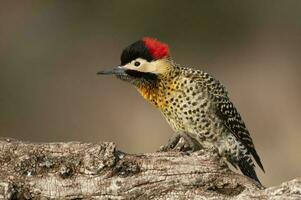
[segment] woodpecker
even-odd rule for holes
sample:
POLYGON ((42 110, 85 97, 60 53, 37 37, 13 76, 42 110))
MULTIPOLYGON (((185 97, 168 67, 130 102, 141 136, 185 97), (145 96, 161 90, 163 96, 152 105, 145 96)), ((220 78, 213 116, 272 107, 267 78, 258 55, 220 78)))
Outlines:
POLYGON ((121 55, 121 62, 120 66, 98 72, 98 74, 109 75, 114 75, 118 78, 134 85, 143 97, 160 110, 163 115, 169 124, 176 133, 184 133, 195 140, 204 148, 212 148, 216 149, 219 155, 224 158, 234 166, 239 168, 243 174, 251 178, 260 183, 255 170, 254 159, 260 168, 264 171, 260 158, 256 151, 250 134, 237 110, 229 98, 228 92, 220 82, 207 73, 201 70, 185 67, 175 63, 170 55, 168 45, 153 38, 146 37, 133 43, 124 49, 121 55))

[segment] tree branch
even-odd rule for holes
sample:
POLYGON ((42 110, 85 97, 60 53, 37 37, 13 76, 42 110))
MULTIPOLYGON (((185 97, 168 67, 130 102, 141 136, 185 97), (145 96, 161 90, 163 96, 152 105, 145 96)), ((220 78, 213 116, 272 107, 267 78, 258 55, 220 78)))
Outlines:
POLYGON ((116 150, 115 145, 109 142, 93 143, 70 142, 66 143, 44 143, 40 144, 23 142, 11 139, 0 139, 0 199, 279 199, 301 199, 301 179, 296 179, 278 186, 261 190, 255 182, 246 177, 231 171, 223 161, 212 151, 200 151, 192 153, 176 152, 161 152, 133 155, 116 150))

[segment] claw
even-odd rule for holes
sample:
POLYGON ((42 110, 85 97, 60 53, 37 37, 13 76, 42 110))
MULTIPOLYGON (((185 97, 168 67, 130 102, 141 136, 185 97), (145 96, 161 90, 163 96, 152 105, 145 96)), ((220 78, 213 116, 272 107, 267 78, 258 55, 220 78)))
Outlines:
POLYGON ((174 134, 172 138, 170 138, 167 144, 163 146, 160 147, 159 151, 162 152, 172 151, 189 152, 193 152, 202 149, 202 148, 198 141, 190 136, 186 133, 181 133, 179 134, 174 134))

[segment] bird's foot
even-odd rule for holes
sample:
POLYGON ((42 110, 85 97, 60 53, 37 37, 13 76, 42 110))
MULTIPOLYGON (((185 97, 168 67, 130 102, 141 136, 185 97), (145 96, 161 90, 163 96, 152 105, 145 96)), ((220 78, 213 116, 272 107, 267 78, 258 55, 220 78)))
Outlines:
POLYGON ((160 147, 159 151, 163 152, 172 151, 189 152, 193 152, 202 149, 201 145, 195 139, 191 137, 186 133, 181 133, 179 134, 174 134, 172 138, 170 138, 167 144, 163 146, 160 147))

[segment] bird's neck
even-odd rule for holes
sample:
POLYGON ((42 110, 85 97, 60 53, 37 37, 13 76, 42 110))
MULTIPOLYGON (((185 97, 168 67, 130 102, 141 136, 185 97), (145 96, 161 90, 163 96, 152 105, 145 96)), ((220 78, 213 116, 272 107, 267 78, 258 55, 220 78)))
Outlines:
POLYGON ((159 90, 157 85, 140 85, 135 87, 137 87, 137 89, 142 96, 147 100, 157 107, 159 106, 159 90))
POLYGON ((176 69, 172 66, 168 72, 169 73, 164 74, 164 75, 159 77, 156 81, 150 84, 141 84, 136 86, 139 92, 144 98, 155 106, 160 109, 163 109, 166 105, 165 101, 167 94, 171 93, 174 77, 176 73, 176 69))

